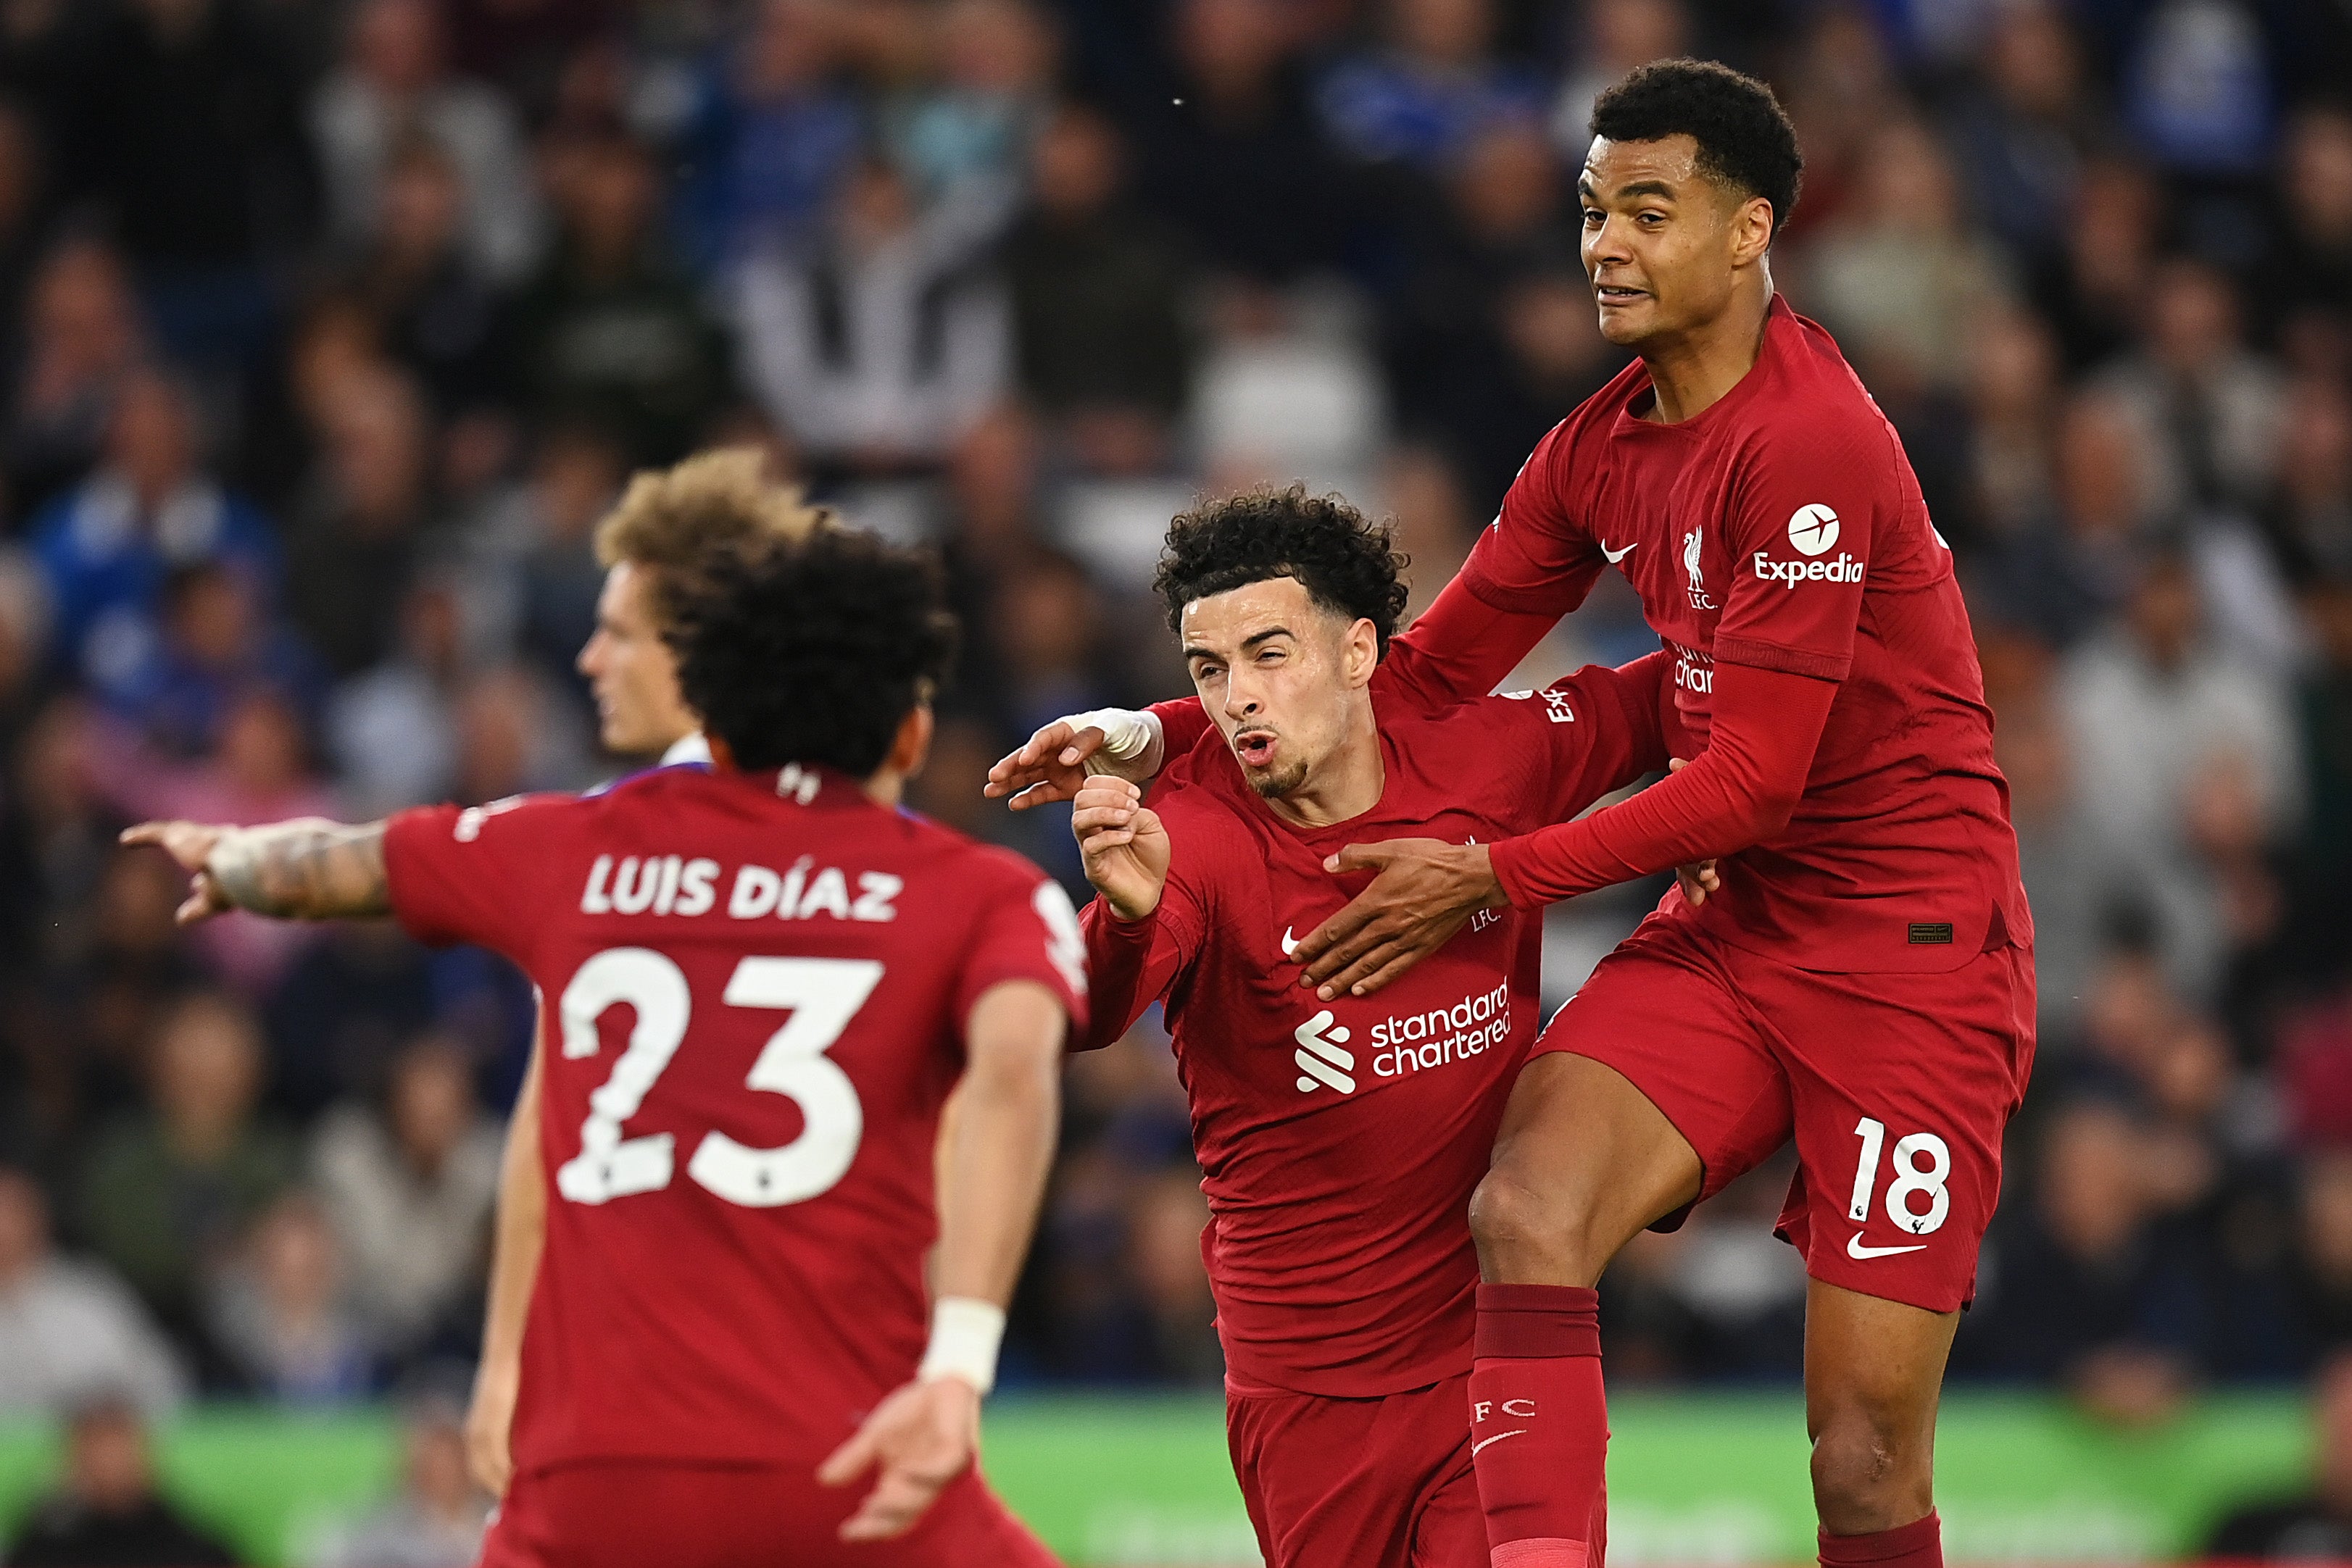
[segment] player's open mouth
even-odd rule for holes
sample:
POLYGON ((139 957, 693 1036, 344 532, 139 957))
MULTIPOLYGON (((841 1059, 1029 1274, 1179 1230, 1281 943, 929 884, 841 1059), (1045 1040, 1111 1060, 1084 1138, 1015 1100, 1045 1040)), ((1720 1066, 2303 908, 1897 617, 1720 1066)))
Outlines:
POLYGON ((1264 768, 1271 765, 1278 745, 1277 738, 1272 732, 1262 730, 1237 733, 1233 743, 1237 756, 1247 767, 1264 768))
POLYGON ((1595 289, 1596 297, 1602 305, 1627 304, 1645 297, 1644 291, 1619 285, 1598 285, 1595 289))

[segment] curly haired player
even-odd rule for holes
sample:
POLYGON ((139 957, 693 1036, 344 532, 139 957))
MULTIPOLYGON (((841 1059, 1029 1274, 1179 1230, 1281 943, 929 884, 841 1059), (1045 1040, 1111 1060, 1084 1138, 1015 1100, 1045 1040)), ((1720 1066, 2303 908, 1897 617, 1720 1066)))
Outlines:
POLYGON ((1431 664, 1412 640, 1391 640, 1406 596, 1388 533, 1343 504, 1295 490, 1239 496, 1175 519, 1157 584, 1213 727, 1167 767, 1145 807, 1135 784, 1100 777, 1077 792, 1073 822, 1097 898, 1084 916, 1097 994, 1088 1044, 1115 1040, 1149 1003, 1164 997, 1213 1220, 1203 1241, 1226 1357, 1230 1451, 1266 1562, 1274 1568, 1479 1568, 1487 1555, 1473 1469, 1468 1387, 1478 1269, 1466 1217, 1511 1086, 1539 1025, 1538 925, 1497 909, 1379 998, 1313 999, 1285 959, 1296 939, 1346 899, 1323 861, 1347 842, 1401 837, 1490 842, 1572 814, 1664 761, 1658 727, 1663 654, 1619 669, 1590 668, 1543 690, 1474 701, 1431 718, 1414 711, 1431 664))
POLYGON ((1029 863, 910 815, 898 800, 932 733, 929 701, 954 643, 935 562, 845 529, 751 538, 665 577, 663 612, 686 704, 707 723, 714 761, 646 772, 600 793, 418 810, 360 828, 309 821, 250 829, 150 822, 125 837, 163 846, 194 874, 184 920, 235 907, 288 918, 394 915, 420 940, 474 942, 508 955, 548 998, 536 1136, 549 1212, 522 1351, 511 1481, 484 1549, 485 1568, 1051 1564, 1053 1558, 991 1495, 972 1467, 979 1409, 1054 1146, 1059 1061, 1066 1028, 1085 1026, 1083 946, 1068 900, 1029 863), (950 1090, 960 1109, 935 1192, 934 1139, 950 1090))

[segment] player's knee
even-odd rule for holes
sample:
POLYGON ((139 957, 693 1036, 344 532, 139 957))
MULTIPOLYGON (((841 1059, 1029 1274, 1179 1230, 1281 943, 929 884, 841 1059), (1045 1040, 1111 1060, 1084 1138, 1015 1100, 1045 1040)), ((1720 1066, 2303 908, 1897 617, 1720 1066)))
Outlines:
POLYGON ((1932 1469, 1927 1435, 1908 1414, 1857 1402, 1834 1408, 1822 1421, 1813 1441, 1811 1468, 1817 1509, 1824 1527, 1836 1534, 1868 1533, 1909 1522, 1925 1515, 1932 1494, 1932 1469))
POLYGON ((1469 1218, 1483 1269, 1488 1279, 1517 1282, 1593 1284, 1608 1259, 1595 1255, 1591 1216, 1571 1193, 1544 1193, 1517 1176, 1506 1166, 1497 1166, 1482 1180, 1473 1195, 1469 1218))

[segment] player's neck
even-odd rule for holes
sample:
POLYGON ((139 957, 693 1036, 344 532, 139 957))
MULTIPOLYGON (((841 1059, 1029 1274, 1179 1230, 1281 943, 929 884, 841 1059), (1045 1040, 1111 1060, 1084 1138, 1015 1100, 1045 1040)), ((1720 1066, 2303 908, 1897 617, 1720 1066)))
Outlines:
POLYGON ((1678 423, 1696 416, 1729 393, 1753 368, 1760 353, 1772 296, 1769 274, 1759 267, 1751 279, 1743 279, 1725 310, 1714 319, 1638 350, 1653 383, 1654 407, 1646 417, 1662 423, 1678 423))
POLYGON ((1319 830, 1360 816, 1378 806, 1384 789, 1384 768, 1376 730, 1368 706, 1360 722, 1351 727, 1348 737, 1313 769, 1297 789, 1265 803, 1280 818, 1297 827, 1319 830))

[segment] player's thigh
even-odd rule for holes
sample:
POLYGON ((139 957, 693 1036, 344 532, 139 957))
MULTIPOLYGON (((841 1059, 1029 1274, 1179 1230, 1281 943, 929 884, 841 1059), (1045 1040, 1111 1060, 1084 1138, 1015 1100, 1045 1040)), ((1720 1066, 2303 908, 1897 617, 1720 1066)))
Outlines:
POLYGON ((1493 1176, 1560 1211, 1557 1218, 1589 1231, 1606 1255, 1646 1225, 1668 1221, 1767 1157, 1789 1138, 1790 1107, 1782 1068, 1706 939, 1654 915, 1604 961, 1549 1025, 1516 1085, 1498 1136, 1493 1176))
POLYGON ((1451 1380, 1420 1396, 1414 1421, 1420 1435, 1416 1444, 1430 1458, 1420 1479, 1411 1523, 1408 1559, 1411 1568, 1489 1568, 1490 1552, 1469 1443, 1467 1378, 1451 1380))
POLYGON ((2033 1050, 2031 951, 2011 948, 1980 956, 1958 971, 1927 975, 1829 975, 1758 968, 1752 988, 1764 1000, 1788 1063, 1801 1166, 1781 1215, 1780 1230, 1802 1253, 1811 1277, 1843 1289, 1937 1313, 1950 1313, 1972 1300, 1981 1240, 1999 1200, 2004 1130, 2021 1099, 2033 1050))
POLYGON ((1291 1394, 1229 1395, 1228 1426, 1236 1470, 1269 1568, 1486 1568, 1484 1530, 1468 1456, 1467 1376, 1457 1376, 1429 1388, 1380 1398, 1341 1399, 1291 1394), (1446 1555, 1423 1555, 1423 1540, 1446 1555))

